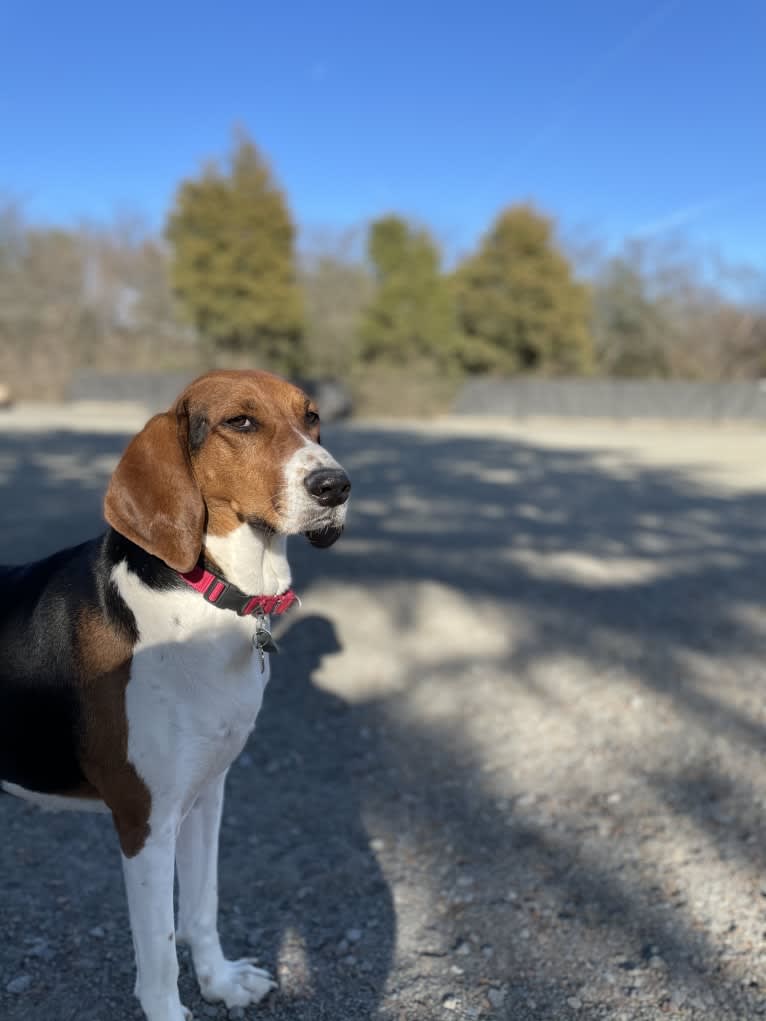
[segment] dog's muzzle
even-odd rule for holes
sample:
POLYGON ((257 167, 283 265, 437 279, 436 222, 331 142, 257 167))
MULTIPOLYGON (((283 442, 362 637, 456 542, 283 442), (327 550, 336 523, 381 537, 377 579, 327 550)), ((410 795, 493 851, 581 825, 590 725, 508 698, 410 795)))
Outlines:
POLYGON ((343 520, 345 516, 345 505, 349 498, 351 483, 345 472, 340 467, 320 468, 311 471, 304 479, 304 487, 314 502, 320 506, 329 510, 326 519, 327 523, 304 533, 311 544, 318 548, 326 548, 334 544, 343 532, 343 520))

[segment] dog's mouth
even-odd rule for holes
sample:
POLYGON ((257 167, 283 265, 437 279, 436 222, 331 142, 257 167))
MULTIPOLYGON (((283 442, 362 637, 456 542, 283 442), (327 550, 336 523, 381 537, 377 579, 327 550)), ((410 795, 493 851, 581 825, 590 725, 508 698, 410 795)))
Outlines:
POLYGON ((344 529, 344 525, 328 525, 319 529, 308 531, 304 533, 309 542, 315 547, 324 549, 333 545, 340 537, 344 529))
POLYGON ((239 514, 239 520, 249 525, 252 530, 264 536, 269 537, 278 533, 279 529, 265 518, 255 515, 244 516, 239 514))
POLYGON ((332 516, 322 515, 318 520, 314 520, 308 528, 301 526, 283 529, 275 526, 261 517, 251 516, 242 519, 254 530, 267 537, 282 534, 286 535, 302 533, 314 547, 323 549, 332 546, 340 537, 344 530, 344 522, 345 514, 332 513, 332 516))
POLYGON ((346 518, 347 504, 344 504, 311 516, 302 531, 310 543, 317 548, 324 549, 333 545, 340 537, 343 532, 346 518))

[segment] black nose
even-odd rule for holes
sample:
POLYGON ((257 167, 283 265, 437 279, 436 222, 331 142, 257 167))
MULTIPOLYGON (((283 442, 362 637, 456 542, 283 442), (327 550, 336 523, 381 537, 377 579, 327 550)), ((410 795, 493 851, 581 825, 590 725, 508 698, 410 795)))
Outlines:
POLYGON ((350 480, 343 470, 335 469, 317 469, 308 474, 304 480, 304 484, 308 492, 323 506, 337 506, 347 502, 351 486, 350 480))

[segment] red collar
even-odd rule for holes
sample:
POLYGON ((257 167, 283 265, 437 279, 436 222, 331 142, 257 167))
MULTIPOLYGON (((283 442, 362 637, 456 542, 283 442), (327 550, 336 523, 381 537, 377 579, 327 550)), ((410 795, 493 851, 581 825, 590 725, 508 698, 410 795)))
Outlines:
POLYGON ((206 601, 220 608, 235 610, 239 616, 281 614, 290 608, 298 598, 291 588, 276 596, 248 595, 216 574, 197 565, 191 572, 180 573, 180 577, 191 587, 203 595, 206 601))

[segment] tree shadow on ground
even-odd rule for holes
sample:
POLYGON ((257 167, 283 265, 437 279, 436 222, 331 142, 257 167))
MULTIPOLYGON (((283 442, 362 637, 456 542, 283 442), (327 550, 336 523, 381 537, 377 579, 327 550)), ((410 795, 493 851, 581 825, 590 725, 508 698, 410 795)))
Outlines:
MULTIPOLYGON (((285 962, 290 995, 268 1008, 276 1018, 436 1018, 445 989, 455 986, 466 999, 500 988, 495 1018, 600 1018, 599 982, 616 982, 628 1017, 639 1016, 642 981, 660 959, 665 969, 663 1011, 683 1008, 680 987, 700 1016, 748 1018, 764 1004, 759 985, 734 988, 714 938, 645 866, 643 846, 629 847, 635 824, 615 806, 597 805, 603 837, 584 811, 581 829, 559 826, 555 810, 510 784, 498 792, 465 729, 455 721, 423 721, 399 695, 344 700, 317 683, 321 660, 341 651, 335 608, 311 601, 329 585, 375 593, 404 635, 413 628, 419 586, 436 585, 524 622, 502 653, 441 658, 403 672, 402 692, 427 682, 456 688, 469 716, 485 694, 477 678, 485 668, 512 693, 540 700, 563 718, 576 716, 583 687, 539 685, 539 665, 564 656, 584 663, 597 688, 630 676, 695 734, 758 753, 766 736, 763 719, 731 690, 759 696, 766 632, 760 622, 764 568, 764 493, 724 494, 694 482, 685 472, 644 467, 625 458, 607 469, 590 453, 484 438, 450 437, 361 428, 328 430, 326 444, 351 473, 354 489, 349 528, 338 546, 323 555, 294 540, 291 559, 298 587, 314 612, 289 628, 259 724, 242 761, 232 769, 222 841, 222 932, 230 953, 260 948, 270 963, 285 962), (727 686, 715 687, 697 661, 751 665, 727 686), (395 920, 404 913, 418 938, 407 940, 395 920), (407 888, 410 906, 391 898, 407 888), (447 968, 464 963, 464 977, 447 968)), ((56 1009, 70 984, 78 989, 81 1019, 98 1018, 102 999, 114 998, 112 1018, 132 1017, 129 940, 116 857, 104 821, 40 816, 5 799, 0 808, 6 840, 0 846, 4 886, 5 976, 29 972, 34 980, 25 1005, 0 989, 0 1013, 10 1021, 67 1017, 56 1009), (38 930, 58 964, 54 978, 35 951, 38 930)), ((36 452, 37 437, 3 437, 0 446, 7 495, 0 560, 24 560, 93 533, 108 462, 126 438, 57 434, 45 450, 73 459, 68 470, 36 452)), ((671 816, 690 823, 755 875, 764 868, 762 827, 753 808, 766 794, 721 763, 705 761, 705 749, 689 739, 641 772, 671 816)), ((583 744, 600 734, 596 715, 584 724, 583 744)), ((659 811, 646 826, 666 826, 659 811)))
POLYGON ((101 507, 107 480, 118 457, 131 438, 126 435, 61 431, 49 433, 0 433, 0 484, 4 498, 1 514, 0 563, 19 563, 44 557, 57 550, 81 542, 103 531, 104 524, 101 507))

